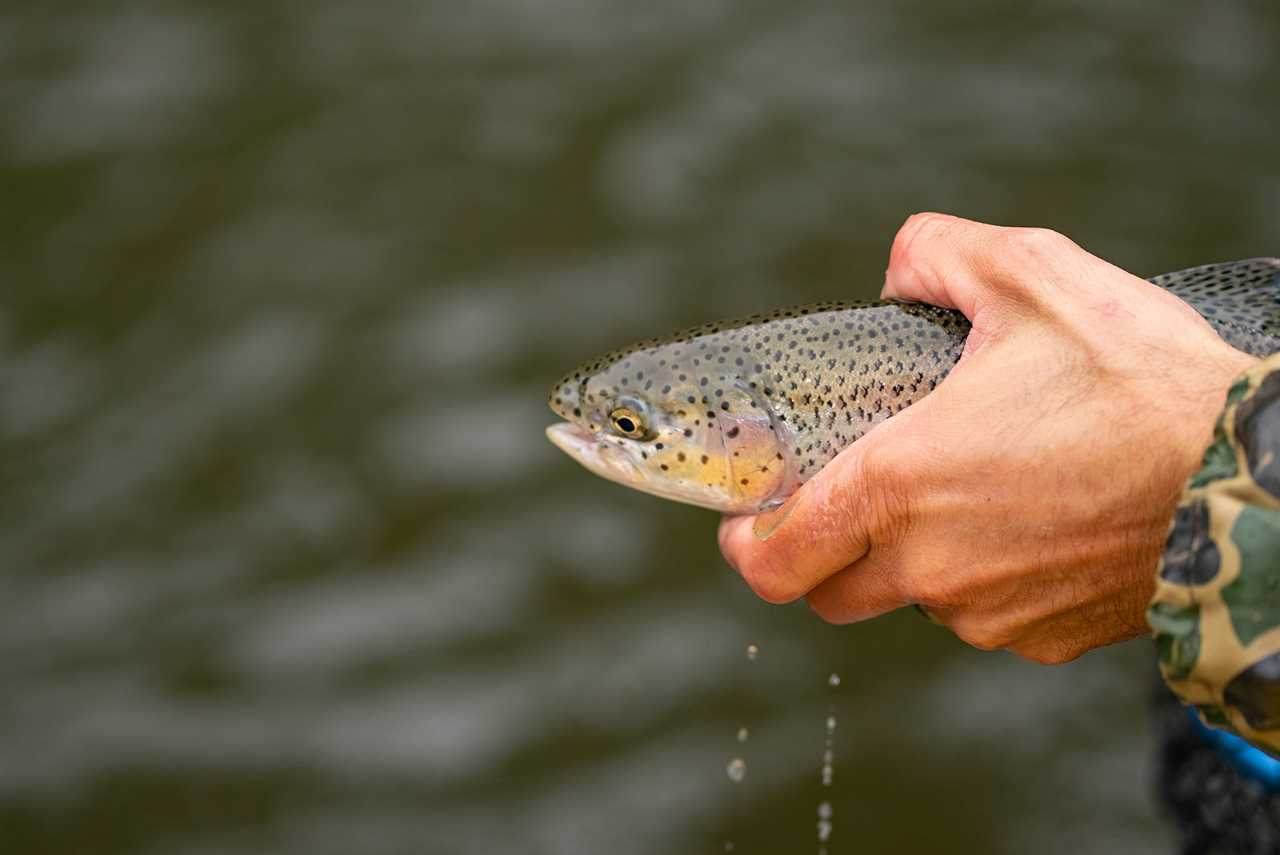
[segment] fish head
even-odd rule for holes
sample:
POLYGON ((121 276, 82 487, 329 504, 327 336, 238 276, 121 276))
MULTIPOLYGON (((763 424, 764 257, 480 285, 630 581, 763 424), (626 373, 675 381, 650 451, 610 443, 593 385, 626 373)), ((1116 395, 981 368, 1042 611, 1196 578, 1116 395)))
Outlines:
POLYGON ((547 428, 548 439, 591 472, 612 481, 660 497, 728 513, 754 513, 780 503, 795 486, 787 448, 763 397, 756 394, 747 380, 732 373, 700 372, 671 355, 670 348, 654 348, 610 355, 562 378, 551 391, 550 407, 566 421, 547 428))

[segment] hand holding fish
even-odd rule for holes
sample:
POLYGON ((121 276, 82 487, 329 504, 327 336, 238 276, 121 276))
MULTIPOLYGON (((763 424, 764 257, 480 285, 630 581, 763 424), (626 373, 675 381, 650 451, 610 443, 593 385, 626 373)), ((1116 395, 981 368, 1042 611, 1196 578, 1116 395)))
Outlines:
POLYGON ((1181 487, 1199 462, 1229 383, 1255 359, 1227 344, 1193 308, 1168 292, 1092 256, 1058 234, 1041 230, 1001 228, 935 214, 909 218, 893 244, 883 297, 958 309, 973 323, 958 363, 932 393, 866 432, 799 487, 782 508, 759 515, 726 517, 720 528, 720 546, 726 558, 763 599, 779 603, 804 597, 824 619, 842 623, 865 619, 908 604, 917 604, 967 642, 982 649, 1004 648, 1042 663, 1066 662, 1088 650, 1147 632, 1143 613, 1153 589, 1153 573, 1181 487))

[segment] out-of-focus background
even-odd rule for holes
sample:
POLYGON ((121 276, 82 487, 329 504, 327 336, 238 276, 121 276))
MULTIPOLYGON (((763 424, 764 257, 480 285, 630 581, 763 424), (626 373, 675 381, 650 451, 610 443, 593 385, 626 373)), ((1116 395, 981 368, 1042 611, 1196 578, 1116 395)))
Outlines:
POLYGON ((1280 251, 1279 12, 1274 4, 1028 3, 513 0, 360 3, 284 0, 175 3, 5 4, 0 24, 0 850, 36 853, 530 853, 540 855, 815 852, 819 803, 832 804, 830 852, 1163 853, 1173 845, 1149 795, 1151 650, 1140 641, 1052 670, 970 650, 909 612, 844 629, 755 600, 717 557, 714 515, 630 493, 587 475, 545 442, 545 388, 560 372, 597 351, 694 322, 816 299, 875 296, 896 225, 920 208, 1056 229, 1139 274, 1280 251), (820 785, 826 716, 837 716, 833 785, 820 785), (724 771, 733 756, 747 763, 740 784, 724 771))

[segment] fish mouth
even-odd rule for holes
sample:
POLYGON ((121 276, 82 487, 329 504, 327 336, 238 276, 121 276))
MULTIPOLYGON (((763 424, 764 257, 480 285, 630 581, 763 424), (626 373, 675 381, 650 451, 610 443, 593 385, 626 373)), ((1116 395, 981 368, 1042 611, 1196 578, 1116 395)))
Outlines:
POLYGON ((634 460, 626 449, 599 438, 573 423, 564 422, 550 425, 545 432, 551 442, 589 471, 614 483, 662 498, 720 511, 742 513, 748 510, 738 507, 718 491, 688 485, 682 486, 673 485, 660 478, 654 479, 634 460))
POLYGON ((599 440, 596 436, 577 425, 569 422, 561 422, 546 427, 546 435, 552 443, 590 471, 609 480, 633 486, 644 480, 642 474, 624 450, 599 440))

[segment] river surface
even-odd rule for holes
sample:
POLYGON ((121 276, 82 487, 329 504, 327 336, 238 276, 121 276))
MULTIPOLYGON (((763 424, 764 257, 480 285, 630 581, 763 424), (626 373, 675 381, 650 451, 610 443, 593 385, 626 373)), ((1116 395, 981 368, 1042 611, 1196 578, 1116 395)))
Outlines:
POLYGON ((1143 275, 1209 261, 1280 252, 1280 15, 1275 4, 828 2, 554 0, 11 3, 0 8, 0 847, 4 852, 619 855, 814 852, 825 800, 831 853, 1163 853, 1173 844, 1150 795, 1152 649, 1140 640, 1053 670, 969 649, 908 611, 855 627, 827 627, 804 607, 759 603, 717 557, 714 515, 637 495, 585 474, 544 440, 546 386, 571 364, 621 343, 709 319, 820 299, 875 296, 897 224, 920 208, 1053 228, 1143 275), (820 778, 829 711, 837 717, 831 787, 820 778), (732 757, 746 761, 740 783, 725 774, 732 757))

